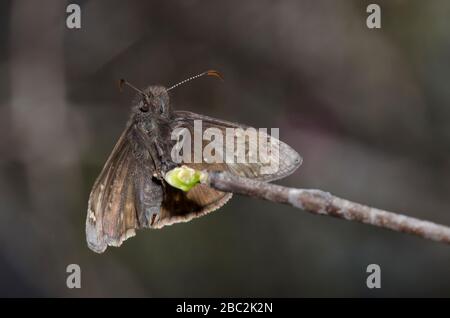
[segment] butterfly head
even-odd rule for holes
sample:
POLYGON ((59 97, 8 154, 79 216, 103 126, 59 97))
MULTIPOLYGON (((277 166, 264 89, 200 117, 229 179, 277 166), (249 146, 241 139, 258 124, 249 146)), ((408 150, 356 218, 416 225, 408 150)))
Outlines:
POLYGON ((138 104, 138 111, 144 113, 148 113, 152 115, 156 115, 166 117, 168 117, 170 113, 170 109, 169 98, 166 88, 162 86, 151 86, 146 89, 140 94, 138 96, 139 103, 138 104))

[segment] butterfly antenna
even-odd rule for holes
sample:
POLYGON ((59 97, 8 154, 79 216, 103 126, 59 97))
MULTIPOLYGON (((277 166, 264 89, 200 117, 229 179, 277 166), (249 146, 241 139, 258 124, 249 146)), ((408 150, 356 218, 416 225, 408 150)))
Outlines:
POLYGON ((203 76, 213 76, 218 78, 223 81, 223 78, 219 72, 215 70, 209 70, 200 74, 193 76, 182 81, 168 88, 167 91, 169 91, 175 88, 192 80, 199 78, 203 76))
POLYGON ((119 82, 119 90, 121 91, 123 90, 123 86, 126 85, 134 90, 138 92, 142 95, 144 102, 143 106, 141 108, 142 111, 148 111, 150 103, 149 96, 142 91, 131 84, 127 81, 123 79, 120 79, 119 82))
POLYGON ((143 95, 145 97, 149 97, 143 91, 137 88, 124 79, 120 79, 119 82, 119 89, 121 93, 123 90, 124 85, 128 86, 129 87, 143 95))

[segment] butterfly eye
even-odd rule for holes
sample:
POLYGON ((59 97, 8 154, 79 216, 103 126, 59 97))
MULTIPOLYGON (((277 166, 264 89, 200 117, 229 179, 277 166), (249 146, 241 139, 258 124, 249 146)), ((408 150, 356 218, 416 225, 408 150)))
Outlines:
POLYGON ((150 100, 148 96, 144 94, 142 99, 141 100, 139 105, 139 109, 143 112, 148 112, 150 107, 150 100))
POLYGON ((147 105, 146 101, 142 100, 143 101, 140 101, 139 107, 140 111, 144 112, 148 112, 149 108, 148 103, 147 105))

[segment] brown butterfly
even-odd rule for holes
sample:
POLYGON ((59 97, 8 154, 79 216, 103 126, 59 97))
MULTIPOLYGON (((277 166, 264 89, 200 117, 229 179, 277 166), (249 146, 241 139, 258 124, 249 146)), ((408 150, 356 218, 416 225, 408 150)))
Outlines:
MULTIPOLYGON (((160 86, 151 86, 142 91, 122 79, 120 84, 126 84, 139 92, 138 99, 132 109, 131 117, 96 181, 90 193, 86 223, 86 236, 89 249, 99 253, 104 252, 108 246, 119 246, 127 239, 135 235, 135 230, 142 228, 158 228, 180 222, 186 222, 196 217, 202 216, 221 207, 231 198, 232 194, 218 191, 203 184, 199 184, 187 192, 171 187, 163 178, 166 172, 179 165, 171 159, 171 151, 175 141, 171 140, 171 131, 182 126, 193 133, 195 120, 202 120, 203 128, 213 127, 224 131, 228 128, 246 128, 247 126, 225 121, 186 111, 175 111, 170 108, 168 91, 181 84, 204 75, 221 77, 216 71, 207 71, 168 88, 160 86)), ((184 164, 196 169, 228 171, 239 176, 266 181, 270 181, 282 178, 292 173, 300 166, 302 159, 293 149, 284 143, 279 142, 279 168, 275 174, 261 174, 262 163, 207 163, 203 161, 199 163, 184 164)), ((267 136, 268 140, 275 137, 267 136)))

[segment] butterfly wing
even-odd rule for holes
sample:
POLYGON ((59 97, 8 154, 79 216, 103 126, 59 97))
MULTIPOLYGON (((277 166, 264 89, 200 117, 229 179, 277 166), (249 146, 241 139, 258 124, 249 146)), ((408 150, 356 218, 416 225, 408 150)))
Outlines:
POLYGON ((146 166, 136 159, 133 153, 133 144, 129 142, 128 136, 133 130, 128 126, 119 139, 96 181, 91 191, 88 203, 88 210, 86 222, 86 236, 88 245, 93 251, 101 253, 109 246, 120 246, 124 240, 135 235, 135 229, 152 226, 160 210, 163 196, 162 186, 152 179, 152 172, 150 167, 146 166))
MULTIPOLYGON (((247 151, 250 149, 257 149, 259 158, 254 163, 249 160, 244 162, 216 163, 212 166, 205 162, 186 164, 196 169, 205 169, 227 171, 238 176, 264 181, 271 181, 283 178, 293 173, 302 164, 302 159, 300 155, 288 145, 262 131, 258 131, 258 137, 270 144, 275 151, 262 151, 257 139, 246 138, 244 147, 247 151), (272 162, 278 162, 276 169, 269 169, 272 162)), ((188 128, 193 136, 195 128, 194 120, 202 120, 202 131, 210 128, 215 128, 220 130, 225 137, 226 135, 226 128, 241 128, 245 130, 251 127, 202 115, 186 111, 174 111, 175 117, 172 126, 188 128)), ((209 141, 203 139, 203 149, 209 141)))
MULTIPOLYGON (((169 186, 164 187, 165 194, 162 206, 160 218, 153 226, 158 228, 180 222, 186 222, 196 217, 200 217, 221 207, 232 197, 232 194, 215 190, 201 183, 187 192, 184 192, 169 186)), ((276 152, 272 153, 260 153, 263 157, 261 161, 252 163, 251 162, 237 163, 219 163, 221 162, 209 163, 204 161, 196 163, 188 163, 184 162, 183 164, 198 170, 209 170, 228 171, 236 175, 249 178, 266 181, 270 181, 282 178, 292 173, 301 165, 302 159, 291 147, 284 143, 277 140, 277 150, 280 156, 276 152), (263 169, 270 160, 279 160, 279 166, 277 170, 271 173, 262 173, 263 169)), ((187 128, 193 137, 195 129, 194 120, 202 120, 202 129, 213 128, 219 128, 226 136, 226 128, 241 128, 246 129, 248 126, 221 120, 206 116, 186 111, 174 111, 174 117, 171 123, 171 131, 177 128, 187 128)), ((245 145, 245 149, 250 149, 253 145, 249 144, 256 141, 247 139, 245 145)), ((261 138, 265 138, 270 143, 274 139, 263 132, 261 138)), ((203 139, 202 150, 209 141, 203 139)), ((169 135, 164 138, 170 140, 169 135)))
POLYGON ((171 225, 175 223, 186 222, 198 217, 203 216, 221 207, 232 197, 232 193, 227 193, 216 190, 202 184, 196 186, 187 192, 185 192, 167 185, 164 190, 165 194, 161 209, 160 216, 152 226, 154 228, 160 228, 167 225, 171 225))

